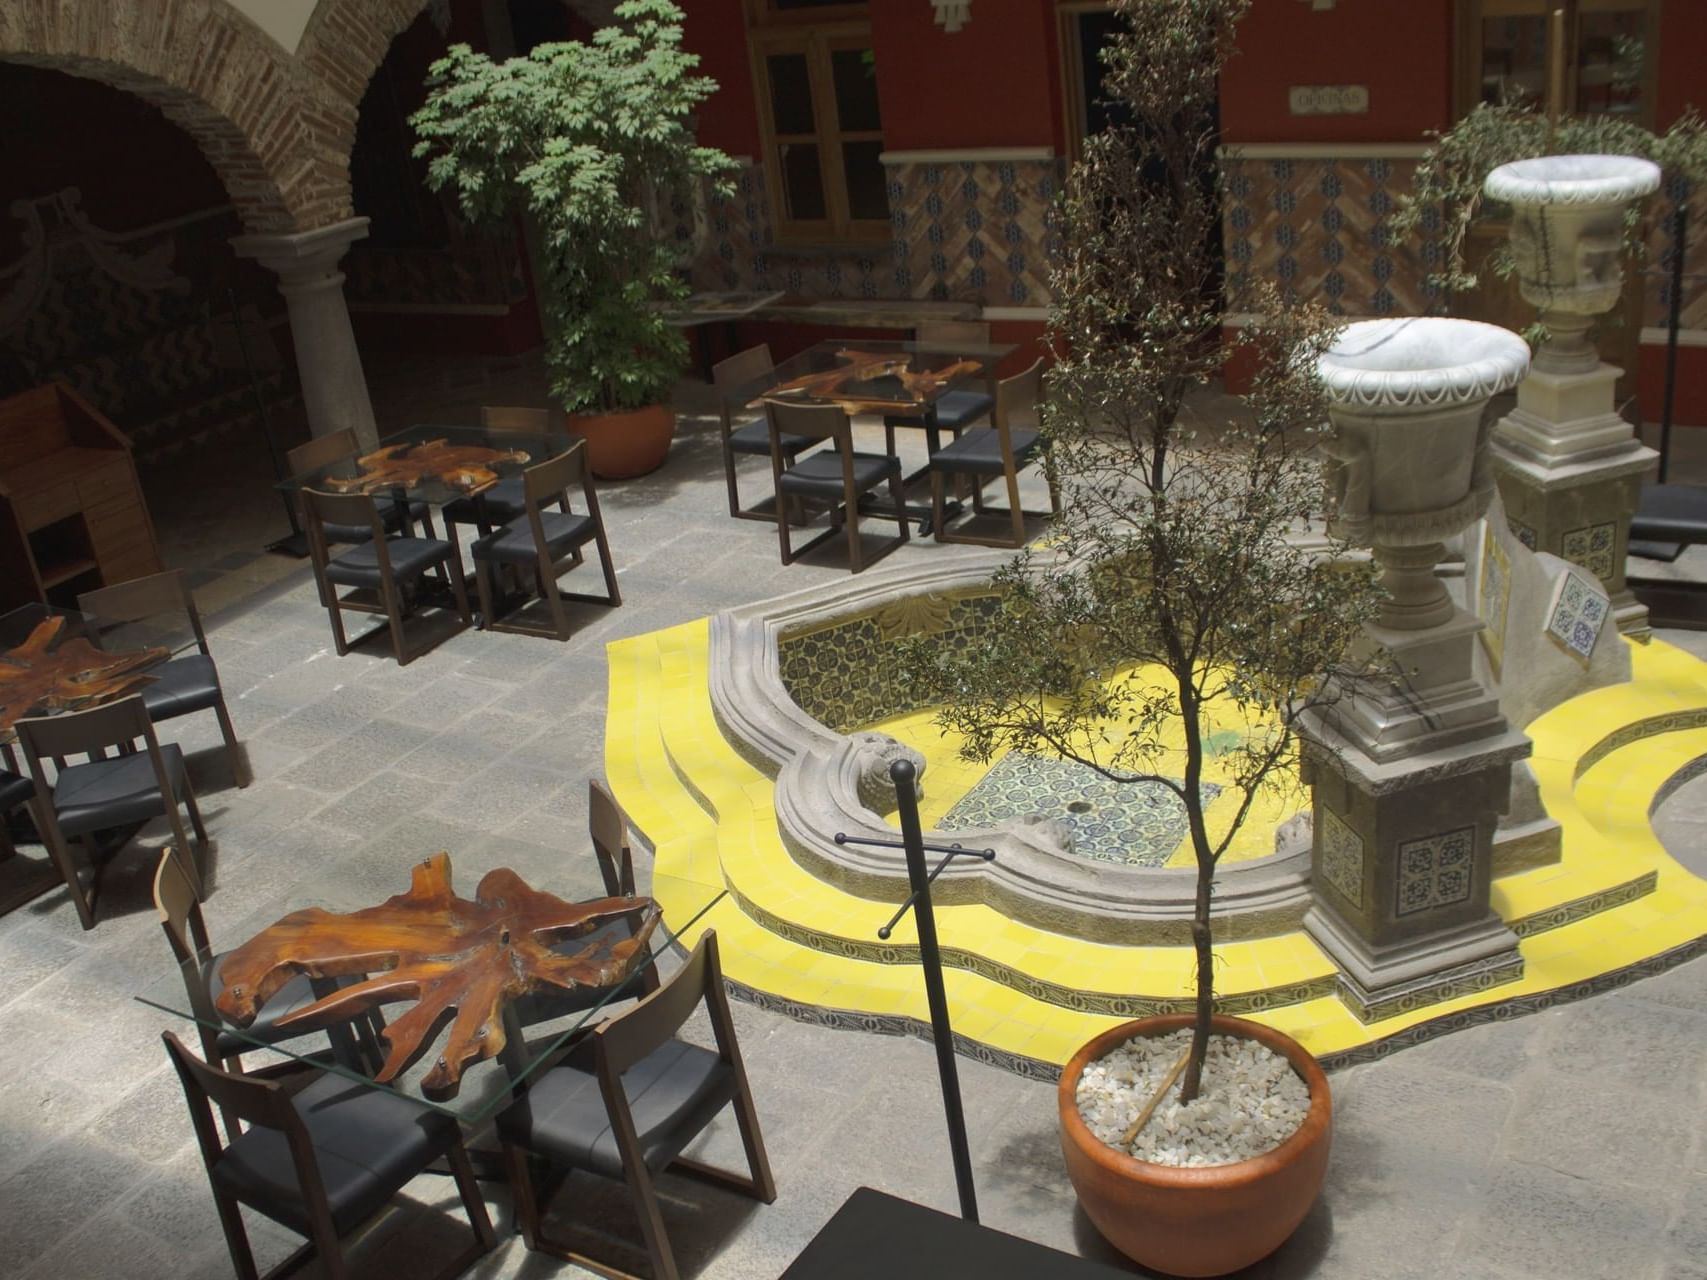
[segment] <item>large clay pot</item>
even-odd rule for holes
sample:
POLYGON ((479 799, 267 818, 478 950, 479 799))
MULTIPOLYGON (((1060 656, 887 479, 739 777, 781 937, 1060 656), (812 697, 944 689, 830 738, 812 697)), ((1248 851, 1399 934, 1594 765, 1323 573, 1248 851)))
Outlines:
POLYGON ((1147 1017, 1115 1027, 1085 1044, 1062 1071, 1058 1093, 1063 1152, 1069 1176, 1088 1218, 1117 1249, 1146 1267, 1181 1276, 1219 1276, 1249 1265, 1272 1253, 1298 1227, 1321 1192, 1331 1143, 1332 1102, 1326 1078, 1313 1057, 1286 1034, 1244 1019, 1217 1015, 1213 1020, 1214 1033, 1256 1040, 1285 1057, 1309 1086, 1311 1107, 1298 1131, 1282 1145, 1254 1159, 1223 1166, 1176 1168, 1143 1161, 1107 1146, 1093 1136, 1077 1109, 1076 1090, 1085 1067, 1132 1038, 1167 1034, 1192 1025, 1191 1014, 1147 1017))
POLYGON ((604 414, 577 413, 569 415, 569 429, 586 440, 588 458, 594 475, 602 480, 623 480, 645 475, 661 466, 667 457, 675 425, 674 412, 668 404, 661 404, 630 411, 604 414))

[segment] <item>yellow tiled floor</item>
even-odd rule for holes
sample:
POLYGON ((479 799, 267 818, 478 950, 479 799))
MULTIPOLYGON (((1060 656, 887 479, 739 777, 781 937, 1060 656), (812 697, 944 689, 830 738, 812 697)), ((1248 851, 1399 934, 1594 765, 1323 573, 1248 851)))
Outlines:
MULTIPOLYGON (((839 954, 840 940, 871 945, 894 905, 858 897, 817 880, 789 856, 776 831, 770 780, 731 749, 715 723, 706 686, 708 622, 704 620, 611 644, 606 768, 617 797, 656 852, 655 891, 670 921, 687 921, 724 889, 727 895, 683 933, 689 945, 706 926, 718 929, 727 976, 783 1000, 873 1015, 927 1016, 917 967, 902 954, 889 964, 839 954), (816 944, 784 938, 755 917, 782 920, 816 944)), ((1707 885, 1667 857, 1647 823, 1649 804, 1667 780, 1707 751, 1707 665, 1660 642, 1634 647, 1632 684, 1588 694, 1544 716, 1530 727, 1544 803, 1563 828, 1563 860, 1495 882, 1494 905, 1508 921, 1529 917, 1655 872, 1655 891, 1621 906, 1522 939, 1526 971, 1522 980, 1366 1026, 1335 997, 1316 999, 1255 1014, 1323 1055, 1382 1039, 1426 1019, 1576 983, 1625 968, 1707 934, 1707 885), (1627 742, 1583 767, 1581 761, 1617 730, 1653 719, 1627 742)), ((1098 945, 1031 928, 982 905, 954 905, 936 911, 943 947, 994 961, 1027 978, 1077 991, 1166 1000, 1189 996, 1195 972, 1189 948, 1098 945)), ((959 967, 946 976, 956 1030, 1000 1050, 1060 1064, 1094 1033, 1119 1019, 1052 1003, 959 967)), ((1331 976, 1331 962, 1305 935, 1296 935, 1217 946, 1217 991, 1226 996, 1331 976)), ((881 728, 916 746, 932 738, 926 825, 940 818, 982 773, 958 759, 924 713, 886 722, 881 728)), ((1266 848, 1276 815, 1252 819, 1253 838, 1266 848)), ((910 917, 891 940, 899 948, 913 942, 910 917)))

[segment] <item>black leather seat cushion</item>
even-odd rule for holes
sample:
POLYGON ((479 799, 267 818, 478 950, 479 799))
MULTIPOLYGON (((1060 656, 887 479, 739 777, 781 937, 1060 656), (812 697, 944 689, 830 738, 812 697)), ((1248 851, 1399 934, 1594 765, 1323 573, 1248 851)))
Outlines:
MULTIPOLYGON (((59 774, 52 793, 59 827, 67 837, 159 816, 165 809, 149 753, 142 749, 131 754, 70 766, 59 774)), ((169 743, 160 746, 164 768, 177 796, 182 796, 185 773, 184 757, 178 745, 169 743)))
MULTIPOLYGON (((525 519, 510 522, 505 528, 476 540, 471 547, 471 555, 477 560, 532 563, 537 559, 537 551, 531 527, 525 519)), ((549 555, 556 561, 573 548, 594 539, 597 529, 590 515, 541 512, 541 521, 549 555)))
POLYGON ((35 793, 32 779, 0 768, 0 813, 21 805, 33 798, 35 793))
MULTIPOLYGON (((371 541, 371 528, 366 525, 345 525, 323 521, 322 529, 328 542, 358 544, 371 541)), ((376 503, 383 527, 389 532, 399 531, 403 525, 404 505, 393 498, 376 498, 376 503)), ((410 517, 414 522, 425 522, 429 515, 429 508, 425 502, 407 503, 410 517)))
MULTIPOLYGON (((443 540, 399 537, 388 539, 386 545, 394 575, 400 579, 416 576, 451 555, 451 545, 443 540)), ((332 558, 327 567, 326 576, 331 582, 342 585, 378 588, 381 582, 376 549, 371 541, 332 558)))
MULTIPOLYGON (((457 1129, 453 1119, 390 1091, 326 1073, 311 1083, 292 1099, 312 1139, 336 1230, 345 1234, 381 1208, 396 1191, 451 1145, 457 1129)), ((225 1192, 299 1234, 308 1234, 306 1209, 286 1136, 278 1130, 252 1127, 230 1145, 214 1166, 211 1175, 225 1192)))
POLYGON ((895 425, 923 426, 930 425, 948 429, 958 429, 990 413, 993 407, 993 398, 988 394, 962 390, 948 391, 935 401, 929 418, 923 413, 912 415, 886 415, 884 422, 895 425))
POLYGON ((1648 485, 1642 490, 1636 511, 1631 520, 1630 537, 1636 539, 1691 544, 1707 542, 1707 487, 1673 484, 1648 485))
MULTIPOLYGON (((561 1164, 620 1179, 623 1175, 620 1156, 592 1062, 591 1041, 581 1044, 564 1063, 545 1072, 524 1095, 496 1118, 501 1136, 561 1164)), ((621 1076, 645 1164, 655 1173, 669 1163, 735 1095, 735 1072, 714 1052, 677 1040, 669 1040, 621 1076)))
MULTIPOLYGON (((790 466, 781 476, 780 489, 791 494, 839 499, 843 494, 843 473, 841 457, 835 448, 812 454, 790 466)), ((856 491, 863 492, 875 487, 893 475, 900 475, 901 461, 894 456, 856 453, 852 455, 856 491)))
MULTIPOLYGON (((735 452, 768 456, 770 452, 770 439, 768 423, 762 418, 752 420, 731 432, 729 446, 735 452)), ((784 456, 792 457, 817 442, 814 438, 785 432, 779 434, 779 445, 784 456)))
POLYGON ((504 477, 479 496, 458 499, 442 507, 442 515, 446 523, 477 525, 483 521, 494 525, 506 523, 525 513, 525 485, 523 476, 504 477))
POLYGON ((220 699, 220 689, 215 666, 211 658, 199 653, 170 662, 150 672, 156 681, 142 689, 144 707, 151 719, 155 722, 212 707, 220 699))
MULTIPOLYGON (((1004 472, 999 432, 991 428, 980 428, 969 432, 938 450, 930 459, 932 469, 950 472, 999 475, 1004 472)), ((1023 465, 1037 446, 1039 432, 1027 429, 1011 429, 1010 435, 1016 467, 1023 465)))

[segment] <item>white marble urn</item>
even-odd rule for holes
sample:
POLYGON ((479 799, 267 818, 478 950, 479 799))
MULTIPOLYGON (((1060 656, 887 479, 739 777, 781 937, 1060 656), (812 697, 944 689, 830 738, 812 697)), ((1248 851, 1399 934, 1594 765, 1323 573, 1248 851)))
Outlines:
POLYGON ((1401 318, 1349 324, 1318 362, 1335 434, 1324 447, 1335 461, 1336 513, 1333 530, 1355 544, 1372 546, 1390 596, 1379 623, 1397 630, 1422 630, 1452 619, 1455 607, 1434 572, 1447 540, 1485 512, 1496 485, 1487 452, 1492 423, 1487 411, 1490 399, 1517 386, 1529 370, 1530 352, 1524 340, 1505 328, 1473 321, 1443 318, 1401 318))
POLYGON ((1623 287, 1622 261, 1626 212, 1633 202, 1659 189, 1660 167, 1643 158, 1614 155, 1557 155, 1508 163, 1491 171, 1483 185, 1486 196, 1511 206, 1510 242, 1523 297, 1538 308, 1551 336, 1534 358, 1537 370, 1562 374, 1594 372, 1600 357, 1587 335, 1593 322, 1614 307, 1623 287))

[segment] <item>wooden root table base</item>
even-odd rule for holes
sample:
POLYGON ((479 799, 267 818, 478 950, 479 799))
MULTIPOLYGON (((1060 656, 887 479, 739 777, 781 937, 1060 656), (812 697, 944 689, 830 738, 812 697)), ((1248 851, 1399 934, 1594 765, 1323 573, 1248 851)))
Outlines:
POLYGON ((0 654, 0 739, 6 738, 17 720, 39 713, 51 714, 85 709, 129 695, 153 681, 145 670, 169 658, 166 648, 155 647, 129 653, 106 653, 81 637, 60 640, 66 618, 52 616, 37 625, 23 645, 0 654))
POLYGON ((363 473, 353 478, 327 478, 326 485, 339 491, 369 493, 395 488, 407 490, 418 485, 428 475, 450 487, 470 494, 493 486, 499 477, 491 465, 502 462, 529 463, 529 454, 520 450, 503 450, 471 444, 453 444, 444 439, 434 439, 415 444, 386 445, 356 460, 363 473))
POLYGON ((385 1026, 387 1056, 375 1079, 388 1082, 417 1058, 453 1009, 455 1013, 446 1047, 420 1086, 430 1096, 455 1095, 467 1065, 497 1056, 506 1046, 503 1012, 507 1004, 531 993, 609 987, 624 981, 647 956, 646 944, 662 913, 647 897, 612 897, 574 904, 531 888, 513 870, 497 868, 483 877, 471 902, 453 894, 449 853, 441 852, 413 867, 411 889, 379 905, 345 914, 312 907, 288 915, 225 957, 219 974, 225 988, 215 1003, 221 1015, 246 1027, 266 1001, 295 976, 364 978, 278 1020, 276 1026, 310 1030, 351 1020, 386 1003, 414 1000, 414 1007, 385 1026), (551 946, 624 916, 636 920, 630 936, 613 942, 606 938, 568 955, 553 951, 551 946))

